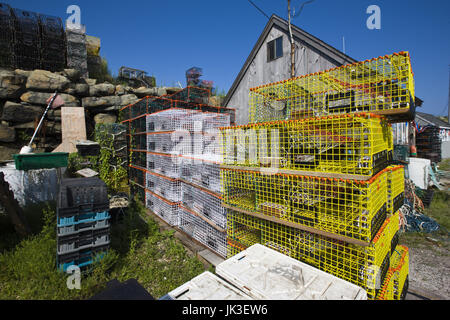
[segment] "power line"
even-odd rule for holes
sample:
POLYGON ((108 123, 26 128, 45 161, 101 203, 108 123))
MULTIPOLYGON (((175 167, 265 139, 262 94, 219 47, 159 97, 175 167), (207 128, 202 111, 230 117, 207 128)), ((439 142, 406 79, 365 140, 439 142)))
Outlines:
POLYGON ((261 9, 254 3, 250 0, 248 0, 252 5, 266 17, 268 18, 266 19, 270 19, 270 17, 261 9))

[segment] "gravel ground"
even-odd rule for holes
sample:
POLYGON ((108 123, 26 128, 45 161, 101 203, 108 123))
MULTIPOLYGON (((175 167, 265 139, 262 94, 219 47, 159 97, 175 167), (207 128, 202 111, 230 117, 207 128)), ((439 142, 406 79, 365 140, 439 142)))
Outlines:
POLYGON ((420 289, 440 297, 443 299, 450 300, 450 251, 449 249, 430 244, 429 246, 419 245, 416 247, 409 247, 410 251, 409 275, 410 287, 420 289))

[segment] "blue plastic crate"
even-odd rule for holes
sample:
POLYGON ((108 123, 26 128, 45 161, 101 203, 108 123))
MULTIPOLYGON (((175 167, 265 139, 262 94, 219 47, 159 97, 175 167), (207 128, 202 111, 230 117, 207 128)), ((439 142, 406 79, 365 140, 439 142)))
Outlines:
POLYGON ((75 215, 66 217, 58 217, 57 227, 61 227, 70 226, 83 223, 98 221, 109 219, 111 217, 108 211, 104 211, 100 212, 92 212, 80 214, 75 215))
POLYGON ((66 272, 69 267, 73 265, 77 265, 80 269, 88 266, 103 259, 106 253, 100 253, 95 256, 96 257, 88 256, 84 257, 76 260, 74 260, 67 262, 58 264, 58 269, 61 271, 66 272))
POLYGON ((94 221, 88 222, 83 222, 74 224, 67 226, 58 227, 58 228, 57 232, 58 236, 64 236, 81 233, 82 232, 90 230, 98 230, 107 228, 110 226, 109 219, 105 219, 105 220, 94 221))

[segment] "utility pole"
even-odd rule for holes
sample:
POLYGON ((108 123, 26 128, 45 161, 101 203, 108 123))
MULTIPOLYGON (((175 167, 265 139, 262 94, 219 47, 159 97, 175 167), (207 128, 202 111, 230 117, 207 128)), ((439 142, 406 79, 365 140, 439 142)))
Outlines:
POLYGON ((291 78, 295 77, 295 45, 292 33, 291 22, 291 17, 290 0, 288 0, 288 24, 290 37, 291 49, 291 73, 290 71, 291 78))
MULTIPOLYGON (((290 38, 291 50, 291 73, 290 71, 291 78, 295 77, 295 45, 293 36, 292 32, 291 21, 291 9, 290 5, 291 1, 287 0, 288 8, 288 25, 290 38)), ((314 2, 316 0, 310 0, 303 2, 296 14, 295 9, 295 7, 293 11, 292 18, 293 18, 297 17, 301 12, 306 4, 314 2)))
POLYGON ((448 96, 449 94, 448 101, 448 115, 447 122, 450 123, 450 64, 449 67, 449 89, 448 96))

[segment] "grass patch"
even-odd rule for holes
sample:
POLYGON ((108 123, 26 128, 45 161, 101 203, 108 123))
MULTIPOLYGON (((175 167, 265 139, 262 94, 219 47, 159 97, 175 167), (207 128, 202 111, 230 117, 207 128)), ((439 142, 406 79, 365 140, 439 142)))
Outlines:
POLYGON ((438 169, 442 171, 450 171, 450 159, 445 159, 441 161, 438 165, 438 169))
POLYGON ((434 219, 443 227, 448 230, 450 229, 450 194, 448 191, 444 191, 436 190, 432 201, 429 208, 425 208, 425 214, 434 219))
MULTIPOLYGON (((13 248, 0 252, 0 299, 87 299, 105 288, 107 282, 113 279, 123 281, 133 278, 137 279, 154 297, 158 298, 204 271, 204 265, 196 258, 188 255, 181 243, 174 237, 172 232, 159 232, 158 224, 145 214, 145 208, 139 202, 132 202, 130 207, 122 222, 113 224, 111 232, 111 249, 102 261, 94 266, 89 273, 83 274, 81 282, 81 290, 69 290, 66 284, 68 275, 56 270, 56 216, 54 208, 48 206, 44 209, 41 218, 41 230, 26 239, 20 239, 19 243, 13 248)), ((7 248, 11 244, 2 245, 7 248)))

